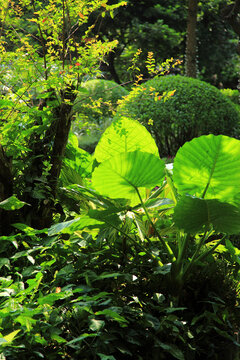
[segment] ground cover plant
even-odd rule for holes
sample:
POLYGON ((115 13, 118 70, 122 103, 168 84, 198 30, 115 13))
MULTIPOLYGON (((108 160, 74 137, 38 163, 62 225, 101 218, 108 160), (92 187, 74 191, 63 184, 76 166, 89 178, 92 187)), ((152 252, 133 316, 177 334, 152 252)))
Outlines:
POLYGON ((181 145, 197 136, 211 133, 216 135, 223 134, 235 137, 239 137, 239 112, 227 97, 222 94, 218 89, 202 81, 177 75, 178 76, 174 76, 156 77, 146 82, 140 87, 134 89, 122 104, 118 108, 117 115, 124 115, 138 120, 148 128, 155 138, 161 156, 173 156, 181 145), (167 99, 166 94, 170 93, 173 90, 172 96, 167 99))

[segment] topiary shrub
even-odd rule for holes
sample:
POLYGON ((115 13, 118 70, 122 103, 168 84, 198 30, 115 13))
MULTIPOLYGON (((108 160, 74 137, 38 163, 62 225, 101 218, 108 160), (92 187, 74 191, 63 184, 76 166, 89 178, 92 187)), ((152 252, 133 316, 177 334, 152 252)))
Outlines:
POLYGON ((181 145, 195 137, 202 135, 211 133, 216 135, 222 134, 238 138, 239 134, 240 115, 231 101, 215 87, 205 82, 196 79, 179 76, 168 75, 164 77, 157 77, 148 81, 141 86, 134 89, 118 108, 116 117, 124 115, 140 121, 151 133, 155 138, 159 150, 160 156, 173 156, 181 145))
POLYGON ((93 79, 95 80, 90 80, 82 84, 82 90, 76 99, 73 107, 76 117, 72 127, 73 132, 78 136, 80 147, 90 152, 93 152, 97 143, 103 132, 110 124, 116 110, 118 104, 118 100, 129 93, 126 89, 112 81, 101 79, 93 79))

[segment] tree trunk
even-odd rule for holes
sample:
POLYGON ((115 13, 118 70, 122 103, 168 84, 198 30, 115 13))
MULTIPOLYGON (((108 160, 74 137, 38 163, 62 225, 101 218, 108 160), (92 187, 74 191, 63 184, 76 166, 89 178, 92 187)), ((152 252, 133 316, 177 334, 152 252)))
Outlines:
MULTIPOLYGON (((1 145, 0 146, 0 201, 2 201, 8 198, 13 195, 13 178, 10 159, 8 158, 7 157, 1 145)), ((0 235, 9 235, 9 234, 11 230, 11 224, 12 212, 1 209, 0 210, 0 235)))
POLYGON ((186 76, 196 78, 197 76, 197 43, 196 36, 197 20, 197 16, 198 0, 188 0, 188 8, 187 27, 186 48, 186 76))
MULTIPOLYGON (((239 18, 240 10, 240 0, 235 0, 234 3, 231 4, 225 7, 222 12, 224 18, 229 24, 232 28, 234 32, 238 35, 238 44, 237 49, 236 49, 239 56, 240 56, 240 22, 239 18)), ((237 86, 240 95, 240 77, 238 80, 238 88, 237 86)))
POLYGON ((118 75, 116 71, 114 63, 115 57, 115 51, 114 53, 113 51, 109 53, 108 58, 108 69, 114 81, 119 84, 121 83, 118 75))
MULTIPOLYGON (((73 103, 76 96, 70 92, 66 89, 62 94, 62 101, 60 105, 52 109, 53 117, 52 123, 45 133, 42 139, 38 136, 35 136, 30 142, 32 145, 32 157, 33 159, 26 170, 25 176, 28 180, 29 177, 28 190, 23 199, 32 206, 25 209, 23 220, 24 219, 31 226, 38 229, 48 228, 52 224, 53 214, 59 211, 62 215, 62 209, 59 205, 57 210, 55 200, 56 202, 58 183, 61 170, 63 158, 68 140, 69 133, 71 125, 72 105, 65 102, 65 99, 69 100, 73 103), (44 162, 48 162, 51 167, 48 175, 44 174, 44 162), (43 194, 41 194, 41 182, 38 180, 43 178, 46 184, 43 194), (38 195, 40 192, 40 198, 38 195)), ((39 108, 40 112, 46 106, 47 106, 49 98, 40 103, 39 108)), ((42 120, 40 115, 39 122, 41 125, 42 120)))

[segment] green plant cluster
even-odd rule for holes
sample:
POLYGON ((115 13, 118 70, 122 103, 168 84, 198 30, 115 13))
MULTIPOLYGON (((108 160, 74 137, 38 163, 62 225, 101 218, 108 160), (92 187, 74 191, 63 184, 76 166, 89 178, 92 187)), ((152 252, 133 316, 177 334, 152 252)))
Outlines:
POLYGON ((144 83, 140 88, 138 87, 132 91, 123 103, 118 108, 117 115, 125 115, 137 120, 144 124, 154 137, 158 146, 160 156, 175 155, 180 146, 195 137, 205 134, 223 134, 235 137, 239 137, 239 129, 240 115, 230 100, 225 96, 216 88, 200 80, 179 76, 171 76, 157 77, 144 83), (175 93, 171 93, 174 89, 175 93), (166 96, 170 92, 170 96, 166 96))
MULTIPOLYGON (((121 118, 106 130, 97 146, 94 157, 77 150, 77 139, 72 134, 61 176, 64 196, 61 203, 68 218, 62 222, 58 221, 48 229, 36 230, 24 224, 15 224, 15 234, 1 237, 0 348, 4 359, 65 359, 138 360, 159 359, 174 360, 227 359, 230 353, 236 354, 238 345, 235 334, 239 329, 239 311, 238 306, 240 251, 231 241, 231 234, 238 236, 240 229, 239 180, 240 168, 240 141, 226 136, 202 136, 187 143, 178 151, 174 161, 173 173, 169 172, 158 155, 158 150, 154 140, 146 128, 133 119, 121 118), (80 177, 67 176, 70 169, 80 177), (92 168, 94 158, 99 163, 92 168), (78 159, 82 159, 83 165, 79 166, 78 159)), ((28 205, 13 197, 0 203, 0 209, 16 210, 28 205)))
POLYGON ((118 104, 118 100, 127 95, 128 91, 124 87, 117 84, 113 81, 101 79, 95 79, 84 82, 81 88, 86 90, 79 94, 74 104, 74 111, 84 118, 91 122, 99 124, 106 121, 109 117, 111 118, 116 109, 118 104), (98 106, 100 101, 101 107, 98 106))
POLYGON ((91 152, 93 152, 96 145, 102 133, 110 124, 118 105, 118 101, 128 94, 128 92, 124 87, 119 85, 113 81, 101 79, 94 79, 86 81, 82 84, 82 88, 74 103, 73 110, 77 115, 73 125, 73 130, 79 137, 79 145, 83 148, 91 152))

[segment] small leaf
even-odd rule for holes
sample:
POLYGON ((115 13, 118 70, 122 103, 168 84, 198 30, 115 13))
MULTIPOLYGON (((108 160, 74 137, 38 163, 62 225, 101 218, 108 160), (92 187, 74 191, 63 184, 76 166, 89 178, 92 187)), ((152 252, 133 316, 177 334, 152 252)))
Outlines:
POLYGON ((49 228, 48 235, 51 236, 55 235, 61 232, 63 232, 63 230, 67 229, 73 224, 79 221, 80 218, 78 216, 78 218, 64 222, 59 223, 55 224, 49 228))
POLYGON ((16 210, 21 208, 25 205, 30 205, 25 202, 21 201, 14 196, 12 196, 8 198, 1 202, 0 203, 0 208, 4 209, 5 210, 16 210))
POLYGON ((51 293, 45 296, 43 296, 38 298, 38 303, 41 305, 48 304, 52 306, 55 302, 56 301, 60 299, 63 299, 67 297, 71 296, 71 293, 66 293, 62 292, 60 293, 51 293))
POLYGON ((101 353, 97 353, 97 354, 100 358, 102 360, 116 360, 116 358, 114 356, 110 355, 105 355, 101 353))
POLYGON ((85 339, 86 338, 91 337, 95 337, 99 335, 95 334, 91 334, 85 333, 79 336, 80 337, 75 338, 67 343, 67 345, 71 345, 77 342, 79 342, 85 339))
POLYGON ((65 340, 65 339, 60 336, 56 334, 52 334, 51 337, 51 339, 56 341, 60 344, 68 342, 65 340))
POLYGON ((104 315, 111 318, 112 319, 120 323, 128 323, 128 322, 123 316, 119 315, 116 311, 109 309, 104 309, 104 310, 96 312, 95 315, 104 315))
POLYGON ((89 325, 90 330, 94 331, 98 331, 102 329, 105 324, 106 323, 102 320, 92 319, 90 321, 90 327, 89 325))
POLYGON ((0 258, 0 269, 4 266, 5 266, 10 269, 10 262, 8 258, 0 258))
POLYGON ((145 206, 148 208, 154 208, 166 205, 174 204, 173 200, 165 198, 158 198, 154 199, 150 199, 145 202, 145 206))
POLYGON ((8 344, 11 343, 16 336, 21 330, 16 330, 12 332, 5 336, 4 335, 4 340, 7 341, 8 344))
POLYGON ((175 358, 179 360, 185 360, 185 358, 182 352, 176 345, 163 343, 161 342, 159 342, 160 347, 169 353, 175 358))
POLYGON ((88 216, 83 216, 69 221, 56 224, 50 227, 49 230, 48 235, 50 236, 55 235, 61 232, 62 233, 70 233, 86 228, 98 228, 102 226, 100 225, 104 225, 104 222, 88 216))

